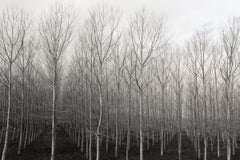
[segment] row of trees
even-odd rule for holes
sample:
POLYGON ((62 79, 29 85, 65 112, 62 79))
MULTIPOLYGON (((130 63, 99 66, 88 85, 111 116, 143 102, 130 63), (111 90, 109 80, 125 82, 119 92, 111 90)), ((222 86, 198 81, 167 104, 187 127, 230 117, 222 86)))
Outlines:
POLYGON ((0 20, 0 43, 1 73, 1 110, 2 114, 1 121, 1 143, 4 137, 4 144, 2 154, 2 160, 6 159, 6 155, 9 142, 18 139, 19 143, 18 148, 18 154, 20 154, 22 149, 26 147, 26 145, 32 142, 44 129, 46 124, 45 113, 46 107, 41 107, 47 97, 43 96, 45 91, 43 83, 44 81, 36 70, 37 69, 33 65, 33 58, 38 49, 35 43, 31 28, 31 21, 29 15, 19 9, 8 8, 3 11, 2 12, 0 20))
POLYGON ((37 27, 33 25, 33 21, 27 13, 20 9, 9 8, 2 11, 0 22, 1 89, 1 136, 0 140, 4 139, 2 156, 2 160, 5 160, 9 142, 18 141, 18 154, 51 124, 52 138, 51 160, 55 159, 56 130, 57 124, 63 126, 68 134, 89 160, 92 160, 93 144, 96 144, 96 159, 100 160, 100 148, 104 148, 108 153, 110 144, 114 144, 115 157, 118 157, 119 147, 125 147, 127 160, 129 156, 129 152, 133 146, 139 146, 140 160, 143 160, 143 149, 147 150, 159 143, 161 147, 160 154, 163 155, 167 145, 176 134, 178 138, 178 150, 179 160, 181 160, 182 140, 182 134, 188 134, 200 159, 201 157, 201 142, 204 146, 204 160, 207 160, 208 146, 217 145, 217 156, 220 157, 220 148, 226 146, 228 160, 234 155, 237 144, 239 117, 238 97, 239 49, 239 30, 240 25, 238 19, 232 19, 222 30, 219 40, 215 41, 211 39, 207 29, 197 31, 182 49, 171 45, 164 17, 158 17, 144 10, 138 11, 130 18, 128 23, 124 22, 122 13, 116 9, 104 7, 92 8, 80 27, 76 23, 77 17, 73 9, 58 3, 43 14, 37 27), (69 63, 65 66, 64 57, 68 57, 69 63))
POLYGON ((237 139, 239 127, 238 126, 239 121, 238 92, 239 56, 239 19, 232 19, 221 32, 220 41, 214 44, 209 38, 209 36, 206 30, 200 31, 187 43, 187 49, 186 51, 190 58, 188 62, 190 74, 189 81, 185 83, 189 86, 187 90, 191 95, 186 97, 186 107, 190 109, 188 115, 191 124, 187 127, 192 127, 190 133, 198 155, 199 159, 201 155, 200 147, 201 137, 204 139, 204 159, 207 160, 207 154, 208 142, 211 141, 211 147, 213 151, 214 142, 217 142, 217 156, 220 157, 221 138, 227 150, 227 159, 231 160, 231 155, 235 155, 235 150, 237 146, 237 139))
POLYGON ((18 139, 18 154, 21 154, 21 150, 34 140, 43 131, 52 123, 52 146, 51 159, 54 159, 55 154, 56 128, 56 107, 58 103, 59 91, 59 84, 61 69, 62 68, 61 57, 66 50, 72 37, 73 17, 68 9, 59 3, 50 8, 48 12, 43 15, 40 21, 39 30, 38 28, 39 34, 34 33, 35 31, 31 17, 24 10, 13 8, 8 8, 2 11, 0 22, 0 46, 1 68, 1 88, 2 92, 1 104, 2 118, 1 129, 2 127, 1 137, 4 137, 4 143, 1 160, 6 160, 7 151, 10 142, 14 142, 18 139), (52 105, 52 109, 48 108, 52 105), (49 122, 50 116, 52 120, 49 122), (8 138, 12 135, 11 139, 8 138))

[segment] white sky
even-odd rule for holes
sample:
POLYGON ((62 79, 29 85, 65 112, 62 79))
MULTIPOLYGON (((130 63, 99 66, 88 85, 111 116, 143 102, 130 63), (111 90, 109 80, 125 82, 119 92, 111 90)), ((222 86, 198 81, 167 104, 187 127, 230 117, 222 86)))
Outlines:
MULTIPOLYGON (((167 18, 168 26, 169 30, 173 36, 172 41, 180 45, 184 44, 184 41, 190 37, 195 31, 203 26, 207 26, 211 30, 215 30, 219 28, 222 24, 226 23, 228 19, 234 16, 239 17, 240 15, 240 0, 61 0, 65 3, 73 4, 80 11, 80 15, 86 14, 89 7, 96 5, 103 4, 115 6, 119 7, 125 13, 130 14, 137 9, 145 8, 153 11, 157 14, 164 14, 167 18)), ((56 0, 0 0, 0 9, 10 6, 16 6, 24 8, 28 10, 35 15, 39 15, 42 11, 48 8, 56 0)))

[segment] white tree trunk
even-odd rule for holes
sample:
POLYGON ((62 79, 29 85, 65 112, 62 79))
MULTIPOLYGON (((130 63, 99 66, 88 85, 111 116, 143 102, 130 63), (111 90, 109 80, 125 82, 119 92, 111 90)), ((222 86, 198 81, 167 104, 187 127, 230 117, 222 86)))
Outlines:
POLYGON ((7 120, 6 124, 7 123, 5 134, 4 148, 3 148, 1 160, 5 160, 6 158, 7 151, 8 145, 9 132, 10 124, 10 117, 11 107, 12 103, 11 105, 12 87, 12 64, 10 61, 9 66, 9 72, 8 79, 9 77, 8 88, 8 103, 7 116, 7 120))
POLYGON ((143 101, 143 93, 141 89, 140 94, 140 101, 139 105, 140 103, 139 112, 139 129, 140 143, 140 160, 143 160, 143 139, 142 124, 142 115, 143 101))
POLYGON ((55 60, 54 64, 55 62, 54 67, 55 67, 54 70, 54 74, 53 87, 52 92, 53 96, 52 94, 53 97, 52 98, 53 102, 52 107, 52 135, 51 150, 51 160, 55 160, 55 153, 56 137, 56 118, 55 114, 57 99, 57 94, 56 96, 57 92, 57 63, 55 60))

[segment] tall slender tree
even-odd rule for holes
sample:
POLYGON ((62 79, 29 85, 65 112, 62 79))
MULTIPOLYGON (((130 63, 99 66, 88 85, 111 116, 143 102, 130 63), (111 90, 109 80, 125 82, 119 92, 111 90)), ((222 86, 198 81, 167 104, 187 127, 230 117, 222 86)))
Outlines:
POLYGON ((10 122, 10 116, 13 103, 12 102, 12 97, 13 75, 13 66, 21 53, 22 52, 25 45, 25 39, 28 29, 30 23, 28 17, 26 13, 19 9, 13 8, 8 8, 4 10, 3 10, 1 15, 0 30, 0 52, 1 60, 5 62, 8 66, 8 75, 7 79, 8 93, 8 105, 7 110, 6 125, 5 136, 4 147, 2 153, 2 160, 5 160, 8 147, 9 138, 10 122))
POLYGON ((134 80, 137 87, 139 100, 139 125, 140 147, 140 160, 143 160, 143 115, 142 110, 143 112, 144 96, 144 91, 149 84, 150 82, 148 77, 147 79, 148 67, 150 66, 150 62, 152 62, 152 59, 157 50, 161 47, 163 41, 164 27, 163 28, 164 24, 163 18, 155 18, 155 20, 152 16, 150 19, 150 14, 147 14, 143 9, 136 14, 135 15, 130 24, 130 29, 131 49, 135 56, 134 57, 135 64, 134 65, 134 80))
POLYGON ((92 48, 91 52, 93 55, 93 60, 95 65, 93 67, 93 76, 95 77, 97 84, 98 88, 99 102, 99 113, 97 129, 96 134, 96 147, 97 151, 96 160, 99 160, 100 152, 100 137, 101 139, 100 132, 103 115, 103 102, 104 78, 104 70, 107 65, 114 49, 118 43, 120 37, 118 36, 117 31, 118 26, 120 21, 120 13, 118 10, 106 8, 104 7, 100 7, 95 10, 92 10, 89 12, 90 16, 87 20, 86 24, 87 30, 87 36, 88 36, 91 43, 92 48))
POLYGON ((182 108, 183 102, 183 66, 184 68, 183 63, 182 53, 178 53, 178 51, 172 56, 176 57, 174 59, 174 65, 172 71, 172 75, 174 83, 174 88, 176 103, 177 114, 178 128, 178 159, 181 160, 182 158, 182 134, 183 130, 182 125, 182 119, 183 109, 182 108))
POLYGON ((225 118, 226 124, 224 128, 224 129, 226 133, 226 142, 227 156, 227 160, 231 160, 231 140, 232 132, 233 128, 232 123, 233 96, 233 92, 235 84, 234 85, 235 80, 234 80, 237 73, 237 69, 239 68, 240 63, 237 57, 240 43, 240 27, 239 20, 237 19, 232 19, 227 25, 225 30, 223 30, 222 35, 222 42, 224 51, 223 56, 224 54, 223 64, 221 67, 220 72, 221 70, 221 76, 223 80, 224 86, 224 100, 226 107, 226 120, 225 118))
POLYGON ((46 66, 49 72, 49 76, 51 80, 52 96, 52 133, 51 156, 51 160, 55 159, 56 132, 56 109, 58 102, 60 77, 60 73, 62 68, 61 61, 62 55, 65 53, 68 46, 72 39, 73 25, 73 14, 71 8, 65 8, 62 3, 57 3, 50 8, 49 12, 42 17, 40 27, 39 29, 41 41, 41 47, 45 54, 46 58, 46 66))

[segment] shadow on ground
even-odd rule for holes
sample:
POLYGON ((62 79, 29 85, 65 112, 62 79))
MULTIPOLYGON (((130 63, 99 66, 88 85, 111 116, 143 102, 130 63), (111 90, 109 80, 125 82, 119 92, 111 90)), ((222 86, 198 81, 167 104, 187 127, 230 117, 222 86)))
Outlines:
MULTIPOLYGON (((11 147, 8 153, 7 160, 49 160, 51 151, 51 129, 47 129, 43 134, 23 151, 21 155, 16 155, 17 147, 11 147)), ((58 127, 57 132, 56 156, 56 160, 85 160, 85 154, 80 152, 80 148, 78 148, 72 143, 70 139, 62 128, 58 127)), ((160 156, 160 146, 156 144, 154 148, 150 147, 148 152, 145 148, 144 155, 144 160, 178 160, 177 140, 177 136, 175 136, 166 149, 163 156, 160 156)), ((191 142, 187 136, 183 134, 182 153, 182 160, 197 160, 197 155, 194 150, 191 142)), ((110 151, 106 154, 104 147, 102 150, 100 156, 100 160, 125 160, 125 146, 119 149, 119 154, 118 159, 114 158, 114 143, 108 147, 110 151)), ((221 148, 222 154, 219 159, 216 156, 216 146, 215 144, 212 153, 209 146, 208 159, 210 160, 226 160, 226 155, 225 148, 221 148)), ((129 160, 139 160, 139 150, 137 146, 131 148, 129 155, 129 160)), ((232 156, 232 160, 240 159, 240 151, 236 149, 236 156, 232 156)), ((94 142, 93 147, 92 159, 95 160, 95 153, 94 142)))

